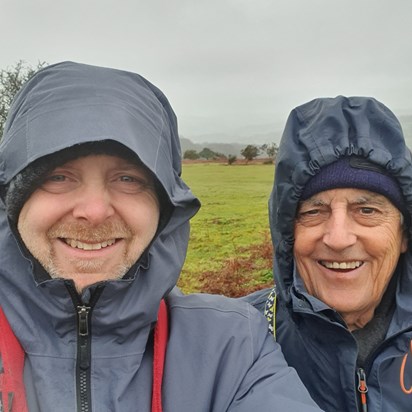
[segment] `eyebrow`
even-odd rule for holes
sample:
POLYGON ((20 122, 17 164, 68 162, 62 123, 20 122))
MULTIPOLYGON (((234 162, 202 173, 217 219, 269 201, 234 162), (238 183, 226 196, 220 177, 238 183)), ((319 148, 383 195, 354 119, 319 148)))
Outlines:
MULTIPOLYGON (((385 205, 388 201, 384 196, 377 193, 370 193, 361 195, 352 200, 349 199, 349 204, 361 205, 368 204, 385 205)), ((305 205, 308 205, 316 207, 328 206, 331 202, 327 202, 315 196, 306 200, 299 202, 299 208, 305 205)))
POLYGON ((299 208, 305 205, 316 206, 316 207, 327 206, 328 204, 328 203, 320 199, 316 198, 310 198, 303 201, 299 202, 299 208))
POLYGON ((362 195, 350 203, 355 204, 362 205, 370 203, 378 205, 385 205, 385 204, 390 201, 388 200, 382 195, 376 193, 372 193, 367 195, 362 195))

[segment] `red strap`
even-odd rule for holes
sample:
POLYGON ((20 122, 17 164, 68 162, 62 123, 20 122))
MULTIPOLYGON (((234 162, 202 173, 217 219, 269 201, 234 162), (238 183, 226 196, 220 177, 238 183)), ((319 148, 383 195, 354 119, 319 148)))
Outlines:
MULTIPOLYGON (((24 352, 20 344, 14 334, 0 306, 0 354, 1 358, 0 365, 0 410, 7 412, 15 411, 18 412, 28 412, 25 396, 23 377, 24 357, 24 352)), ((152 412, 162 412, 162 384, 166 350, 169 330, 167 308, 164 300, 162 300, 159 307, 158 318, 155 328, 154 335, 153 383, 152 402, 152 412)))
POLYGON ((159 308, 158 317, 154 332, 154 345, 153 368, 153 381, 152 404, 152 412, 162 412, 162 386, 164 367, 166 350, 169 331, 168 322, 168 316, 166 304, 164 300, 161 300, 159 308))
POLYGON ((24 356, 24 352, 20 344, 14 334, 1 307, 0 308, 0 366, 3 366, 0 370, 0 410, 7 412, 15 411, 18 412, 28 412, 26 401, 23 378, 24 356))

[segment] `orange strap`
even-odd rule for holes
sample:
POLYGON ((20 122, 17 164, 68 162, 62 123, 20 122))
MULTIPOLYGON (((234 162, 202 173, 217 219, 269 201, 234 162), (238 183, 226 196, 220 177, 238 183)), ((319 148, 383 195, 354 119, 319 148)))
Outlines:
POLYGON ((23 378, 24 356, 24 352, 20 344, 14 334, 9 324, 1 307, 0 308, 0 410, 6 412, 16 411, 21 412, 28 412, 26 401, 23 378))
POLYGON ((154 332, 154 344, 153 367, 153 378, 152 401, 152 412, 162 412, 162 386, 164 367, 166 350, 169 331, 168 322, 168 315, 165 301, 163 298, 159 305, 158 317, 154 332))
POLYGON ((401 365, 400 372, 400 385, 403 392, 408 395, 412 394, 412 386, 408 388, 406 388, 405 383, 405 368, 408 357, 408 356, 412 356, 412 338, 410 341, 410 353, 406 353, 403 358, 401 365))

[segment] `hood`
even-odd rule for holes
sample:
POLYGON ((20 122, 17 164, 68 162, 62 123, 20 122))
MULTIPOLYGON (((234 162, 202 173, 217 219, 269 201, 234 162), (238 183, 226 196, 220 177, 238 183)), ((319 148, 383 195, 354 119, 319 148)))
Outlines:
POLYGON ((402 191, 408 212, 410 217, 412 212, 412 173, 411 154, 405 143, 401 125, 393 113, 385 106, 373 98, 365 97, 347 97, 339 96, 335 98, 321 98, 313 100, 294 109, 289 116, 280 144, 276 162, 276 172, 273 190, 269 202, 269 211, 271 234, 275 251, 274 266, 274 276, 278 293, 287 301, 288 291, 294 277, 293 247, 294 243, 294 220, 301 194, 308 180, 326 166, 343 157, 354 155, 362 157, 382 167, 397 180, 402 191))
MULTIPOLYGON (((118 283, 136 283, 133 300, 139 299, 144 311, 151 313, 151 320, 155 319, 159 301, 175 286, 185 259, 189 236, 189 220, 197 211, 200 204, 181 178, 181 152, 176 117, 168 101, 161 91, 139 75, 124 71, 69 62, 64 62, 46 67, 35 74, 23 87, 16 96, 9 113, 0 147, 0 185, 4 188, 16 174, 37 159, 75 145, 90 142, 113 140, 122 144, 134 152, 159 181, 172 205, 171 217, 151 244, 146 254, 147 262, 135 268, 136 273, 128 279, 107 282, 106 290, 111 285, 113 293, 117 293, 118 283)), ((48 280, 44 283, 52 283, 56 280, 48 280)))

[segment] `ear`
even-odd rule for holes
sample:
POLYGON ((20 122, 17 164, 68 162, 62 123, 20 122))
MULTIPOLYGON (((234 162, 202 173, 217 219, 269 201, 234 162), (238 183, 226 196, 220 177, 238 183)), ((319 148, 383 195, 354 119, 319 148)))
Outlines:
POLYGON ((401 253, 403 253, 407 251, 408 247, 408 237, 406 231, 407 230, 403 230, 402 238, 401 249, 401 253))

